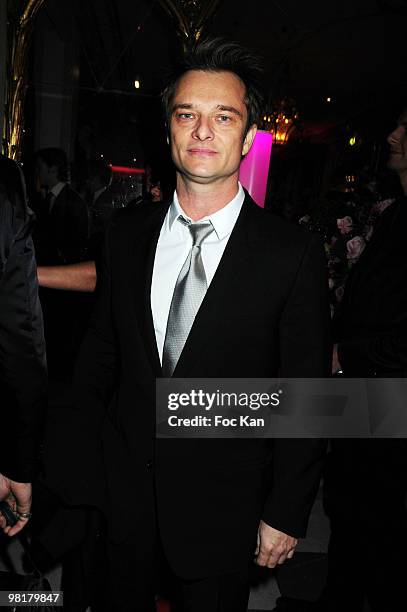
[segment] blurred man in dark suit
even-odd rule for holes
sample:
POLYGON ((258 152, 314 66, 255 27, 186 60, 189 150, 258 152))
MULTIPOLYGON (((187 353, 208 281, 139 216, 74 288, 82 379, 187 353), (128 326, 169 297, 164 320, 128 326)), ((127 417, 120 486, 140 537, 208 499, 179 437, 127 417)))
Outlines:
MULTIPOLYGON (((36 168, 38 184, 45 193, 45 197, 37 200, 36 212, 37 220, 33 236, 36 252, 37 265, 52 266, 63 264, 73 264, 83 261, 86 257, 88 233, 88 216, 86 204, 68 183, 68 163, 66 155, 60 148, 45 148, 36 153, 37 164, 36 168)), ((82 326, 80 300, 73 294, 57 292, 41 287, 40 297, 44 315, 44 319, 49 371, 51 377, 65 381, 70 378, 73 362, 80 341, 82 326)))
POLYGON ((67 182, 68 174, 68 164, 66 155, 61 149, 53 148, 45 148, 36 153, 37 165, 37 178, 41 189, 45 190, 45 197, 36 211, 38 217, 34 235, 37 261, 38 265, 55 265, 61 263, 74 263, 83 259, 88 235, 88 217, 86 204, 67 182))
POLYGON ((19 520, 14 528, 6 527, 4 518, 0 513, 0 525, 9 535, 13 535, 23 528, 30 517, 31 497, 31 484, 38 470, 40 442, 46 404, 47 388, 46 361, 41 308, 39 303, 34 250, 31 236, 33 214, 27 206, 23 176, 16 163, 4 157, 0 157, 0 403, 0 500, 6 500, 15 512, 19 520))
MULTIPOLYGON (((344 440, 333 440, 326 481, 327 508, 332 530, 329 548, 329 574, 323 610, 362 612, 366 596, 373 612, 400 612, 405 593, 405 574, 407 542, 407 443, 406 439, 344 440)), ((384 211, 369 243, 349 276, 340 314, 336 323, 336 340, 333 358, 333 374, 342 369, 344 375, 350 377, 392 377, 399 378, 407 376, 407 267, 406 244, 407 216, 407 109, 401 115, 396 129, 389 135, 390 154, 388 167, 398 174, 403 193, 384 211)))

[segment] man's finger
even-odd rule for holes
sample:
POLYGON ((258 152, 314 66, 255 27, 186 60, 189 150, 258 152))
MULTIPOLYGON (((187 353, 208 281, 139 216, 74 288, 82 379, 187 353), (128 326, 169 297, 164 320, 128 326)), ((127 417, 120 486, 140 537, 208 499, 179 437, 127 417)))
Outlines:
POLYGON ((7 503, 11 512, 14 516, 16 521, 15 525, 7 524, 11 522, 10 516, 7 520, 5 515, 0 512, 0 527, 4 532, 7 535, 11 537, 17 534, 24 528, 31 516, 30 512, 31 498, 29 498, 29 501, 23 499, 23 503, 19 503, 18 504, 13 494, 9 494, 7 498, 7 503))
POLYGON ((294 550, 293 549, 286 552, 282 553, 279 558, 277 564, 280 565, 282 565, 288 558, 288 560, 292 558, 294 554, 294 550))
POLYGON ((259 554, 257 558, 256 563, 261 566, 266 566, 271 568, 275 567, 277 563, 280 556, 280 553, 275 550, 266 549, 261 546, 259 554))
POLYGON ((29 513, 30 511, 32 499, 32 489, 31 484, 27 483, 18 483, 12 482, 12 492, 14 496, 16 503, 16 509, 17 513, 29 513))
POLYGON ((282 565, 286 560, 288 556, 287 554, 281 554, 279 558, 277 563, 279 564, 277 565, 282 565))
POLYGON ((12 526, 8 524, 4 516, 0 515, 0 528, 2 528, 5 534, 11 537, 15 535, 21 531, 26 525, 28 523, 29 517, 20 517, 17 513, 15 517, 18 521, 12 526))
POLYGON ((269 551, 268 555, 267 564, 266 562, 267 567, 272 568, 276 567, 278 565, 282 565, 287 559, 291 559, 294 553, 294 550, 289 550, 288 552, 280 547, 271 552, 269 551))
POLYGON ((25 515, 30 515, 31 505, 31 500, 30 503, 17 503, 16 506, 15 513, 22 518, 27 518, 25 515))
POLYGON ((11 537, 15 535, 21 531, 27 524, 28 523, 28 519, 24 519, 20 518, 14 526, 9 528, 7 535, 11 537))
POLYGON ((260 549, 255 560, 257 565, 262 566, 266 566, 269 558, 269 553, 264 550, 265 549, 260 548, 260 549))
POLYGON ((272 569, 276 567, 278 565, 280 557, 280 554, 276 552, 275 552, 271 554, 270 554, 267 560, 266 565, 268 568, 272 569))
POLYGON ((259 530, 257 533, 257 540, 256 544, 255 557, 257 557, 259 553, 260 549, 261 539, 260 540, 259 530))

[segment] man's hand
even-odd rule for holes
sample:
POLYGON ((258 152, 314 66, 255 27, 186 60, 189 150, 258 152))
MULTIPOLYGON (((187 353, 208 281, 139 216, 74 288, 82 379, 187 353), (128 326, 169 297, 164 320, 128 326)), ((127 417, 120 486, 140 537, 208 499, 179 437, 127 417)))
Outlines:
POLYGON ((16 515, 17 521, 16 525, 14 527, 6 526, 6 521, 0 511, 0 527, 9 537, 13 536, 23 529, 27 523, 29 519, 19 515, 22 513, 29 513, 30 511, 32 498, 32 487, 31 483, 16 483, 0 473, 0 501, 6 501, 16 515))
POLYGON ((334 344, 333 348, 332 367, 332 374, 336 374, 337 373, 342 369, 339 361, 338 352, 338 344, 334 344))
POLYGON ((261 521, 258 530, 256 554, 256 563, 260 566, 265 566, 269 568, 273 568, 277 565, 281 565, 287 559, 291 559, 294 553, 298 540, 276 529, 261 521))

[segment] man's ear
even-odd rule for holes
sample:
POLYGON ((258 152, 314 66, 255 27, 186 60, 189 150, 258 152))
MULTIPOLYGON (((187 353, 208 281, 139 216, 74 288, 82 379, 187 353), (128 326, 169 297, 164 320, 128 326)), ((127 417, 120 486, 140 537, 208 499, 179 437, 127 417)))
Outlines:
POLYGON ((257 132, 257 125, 253 124, 249 129, 247 133, 243 142, 242 153, 243 156, 247 154, 249 151, 253 143, 255 136, 257 132))

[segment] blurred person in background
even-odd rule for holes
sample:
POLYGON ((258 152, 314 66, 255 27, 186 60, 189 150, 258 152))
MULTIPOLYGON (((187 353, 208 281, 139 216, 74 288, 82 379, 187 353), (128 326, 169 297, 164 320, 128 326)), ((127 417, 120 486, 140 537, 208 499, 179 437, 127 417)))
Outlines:
POLYGON ((62 263, 72 263, 82 261, 88 235, 88 217, 86 204, 68 183, 68 162, 65 152, 57 148, 48 148, 37 151, 36 156, 36 172, 38 185, 45 196, 41 201, 37 200, 37 220, 34 235, 37 263, 43 265, 54 265, 62 263))
MULTIPOLYGON (((331 532, 328 555, 328 579, 324 595, 319 605, 322 612, 363 612, 366 597, 372 612, 399 612, 405 597, 405 553, 407 546, 407 440, 397 439, 332 439, 325 481, 326 497, 326 510, 331 522, 331 532)), ((397 126, 388 137, 390 148, 388 168, 398 174, 403 195, 387 202, 370 240, 348 277, 340 310, 335 322, 336 342, 333 355, 333 374, 342 371, 345 376, 355 378, 406 378, 407 372, 407 261, 405 251, 405 235, 407 224, 407 108, 400 117, 397 126)))
MULTIPOLYGON (((96 267, 95 262, 101 249, 104 232, 114 212, 114 198, 115 192, 112 186, 112 171, 110 165, 102 160, 90 160, 88 168, 87 190, 90 195, 88 207, 90 224, 88 255, 95 258, 75 264, 48 266, 39 266, 37 270, 39 286, 54 289, 84 292, 94 292, 96 284, 96 267)), ((150 202, 154 203, 162 201, 162 193, 160 181, 152 178, 151 166, 146 167, 146 189, 143 197, 130 201, 128 206, 138 205, 142 202, 150 202)))
MULTIPOLYGON (((68 161, 65 152, 57 148, 45 148, 36 152, 36 171, 37 185, 45 197, 37 198, 36 209, 37 220, 33 235, 38 265, 52 266, 64 264, 77 264, 86 258, 88 234, 88 216, 86 204, 68 183, 68 161)), ((42 287, 39 294, 43 310, 49 374, 51 378, 60 381, 69 381, 74 359, 80 342, 83 329, 82 302, 75 294, 56 292, 42 287)))
POLYGON ((90 237, 97 233, 102 235, 111 217, 114 210, 114 192, 112 186, 112 170, 109 164, 100 158, 99 160, 90 160, 88 163, 88 170, 87 187, 89 194, 89 201, 88 206, 90 226, 90 237))

